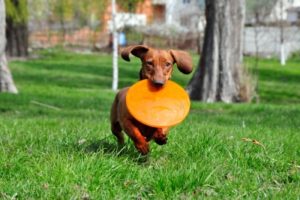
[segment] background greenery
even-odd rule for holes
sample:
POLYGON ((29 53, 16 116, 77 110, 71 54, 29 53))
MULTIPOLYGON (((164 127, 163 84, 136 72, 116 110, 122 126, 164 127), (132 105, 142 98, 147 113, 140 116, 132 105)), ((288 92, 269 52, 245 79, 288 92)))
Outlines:
MULTIPOLYGON (((109 110, 115 94, 111 90, 111 58, 107 55, 86 55, 54 50, 39 52, 39 59, 9 62, 15 79, 20 95, 0 94, 0 199, 179 199, 201 199, 205 197, 215 199, 239 199, 243 198, 294 199, 300 198, 300 77, 299 57, 292 58, 285 67, 279 66, 277 60, 259 60, 259 84, 260 104, 206 104, 193 101, 189 117, 181 124, 172 128, 167 145, 161 147, 151 142, 151 154, 147 157, 141 157, 134 148, 131 141, 127 140, 125 147, 121 149, 117 147, 115 139, 110 132, 109 117, 109 110)), ((131 85, 138 79, 139 59, 132 59, 131 64, 120 60, 120 87, 131 85)), ((173 80, 184 86, 191 76, 181 75, 176 69, 173 80)), ((244 63, 251 68, 254 62, 253 58, 247 58, 244 63)), ((193 61, 197 64, 197 56, 193 61)))

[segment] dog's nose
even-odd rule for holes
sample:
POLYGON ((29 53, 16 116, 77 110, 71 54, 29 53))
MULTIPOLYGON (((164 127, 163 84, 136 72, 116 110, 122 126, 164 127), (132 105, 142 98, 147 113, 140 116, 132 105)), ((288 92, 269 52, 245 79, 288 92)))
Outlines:
POLYGON ((153 84, 158 87, 162 87, 164 85, 164 81, 158 80, 153 80, 153 84))

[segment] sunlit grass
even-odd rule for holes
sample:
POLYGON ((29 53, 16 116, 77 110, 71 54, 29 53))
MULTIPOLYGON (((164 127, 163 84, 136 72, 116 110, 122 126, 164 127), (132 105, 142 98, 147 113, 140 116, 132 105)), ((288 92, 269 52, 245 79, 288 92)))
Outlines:
MULTIPOLYGON (((16 84, 20 91, 20 95, 0 94, 0 199, 10 199, 14 197, 18 199, 199 199, 207 198, 218 199, 296 199, 300 197, 300 64, 296 59, 288 62, 287 66, 281 67, 276 60, 259 60, 259 80, 260 104, 209 104, 193 102, 190 114, 182 124, 172 128, 167 145, 161 147, 151 142, 151 154, 147 157, 140 157, 129 139, 123 149, 117 147, 115 139, 110 132, 109 119, 109 109, 115 94, 111 89, 111 59, 109 55, 82 55, 58 51, 44 51, 39 59, 24 61, 15 61, 10 63, 16 84)), ((120 60, 120 87, 129 86, 138 79, 139 59, 133 59, 130 63, 120 60)), ((176 71, 173 80, 184 86, 190 78, 176 71)), ((246 59, 246 64, 252 68, 253 59, 246 59)), ((197 56, 194 60, 197 64, 197 56)))

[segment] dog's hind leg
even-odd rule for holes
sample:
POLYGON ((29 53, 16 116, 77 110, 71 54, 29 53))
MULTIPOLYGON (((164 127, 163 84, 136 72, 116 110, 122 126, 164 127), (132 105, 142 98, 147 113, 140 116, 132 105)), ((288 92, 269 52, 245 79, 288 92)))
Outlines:
POLYGON ((124 144, 124 135, 122 131, 122 129, 119 123, 120 122, 115 122, 117 123, 112 124, 114 123, 111 124, 111 129, 112 133, 116 136, 119 144, 122 145, 124 144))
POLYGON ((118 98, 117 95, 113 103, 111 110, 111 117, 110 115, 111 121, 111 131, 117 138, 119 144, 122 145, 124 144, 124 132, 123 134, 122 129, 119 122, 118 121, 117 113, 118 103, 118 98))

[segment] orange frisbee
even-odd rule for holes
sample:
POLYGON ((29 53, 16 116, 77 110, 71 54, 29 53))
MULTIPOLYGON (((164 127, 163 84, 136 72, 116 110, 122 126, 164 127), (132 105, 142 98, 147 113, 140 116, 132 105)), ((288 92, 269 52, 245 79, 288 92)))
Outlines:
POLYGON ((189 97, 185 90, 180 86, 174 82, 169 80, 166 83, 162 88, 157 88, 153 86, 149 80, 142 80, 130 87, 127 93, 126 100, 126 104, 128 109, 130 113, 135 119, 144 124, 153 127, 159 128, 173 126, 183 121, 189 112, 190 106, 190 102, 189 97))

